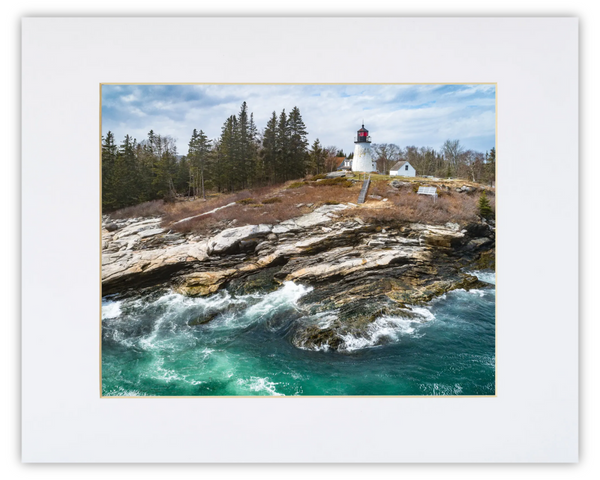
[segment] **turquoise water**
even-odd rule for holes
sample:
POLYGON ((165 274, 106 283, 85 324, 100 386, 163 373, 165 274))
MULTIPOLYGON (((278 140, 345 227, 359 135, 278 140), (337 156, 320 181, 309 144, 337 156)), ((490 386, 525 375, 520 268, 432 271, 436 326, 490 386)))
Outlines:
POLYGON ((128 300, 103 299, 102 378, 103 396, 303 395, 495 395, 495 293, 493 272, 475 272, 481 280, 491 283, 488 288, 469 291, 452 291, 423 307, 415 308, 416 318, 382 317, 374 322, 368 332, 362 337, 345 336, 342 351, 314 351, 297 348, 290 342, 298 322, 317 322, 324 326, 335 316, 335 312, 326 312, 310 318, 297 303, 309 288, 289 282, 273 293, 233 297, 225 291, 203 298, 189 298, 169 292, 128 300), (207 324, 191 326, 187 323, 208 311, 220 313, 207 324))

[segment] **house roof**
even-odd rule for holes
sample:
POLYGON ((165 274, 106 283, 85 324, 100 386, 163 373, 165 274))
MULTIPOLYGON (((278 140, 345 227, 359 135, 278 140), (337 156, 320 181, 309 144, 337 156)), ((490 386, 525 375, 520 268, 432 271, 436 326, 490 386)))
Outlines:
MULTIPOLYGON (((343 166, 344 162, 347 160, 346 157, 335 157, 339 160, 338 167, 339 167, 343 166)), ((350 162, 352 161, 351 159, 350 162)))
POLYGON ((401 162, 397 162, 394 166, 390 168, 390 172, 392 170, 397 171, 395 170, 400 170, 402 166, 406 165, 404 164, 409 164, 408 161, 399 161, 401 162))

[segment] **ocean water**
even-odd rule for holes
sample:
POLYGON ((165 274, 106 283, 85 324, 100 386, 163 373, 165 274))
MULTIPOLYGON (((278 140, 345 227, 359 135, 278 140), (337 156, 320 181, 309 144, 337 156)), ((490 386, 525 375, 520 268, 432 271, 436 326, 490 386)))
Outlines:
POLYGON ((471 272, 489 284, 489 288, 468 291, 460 290, 450 292, 427 305, 414 308, 415 318, 379 317, 363 336, 345 336, 342 351, 316 351, 295 347, 290 340, 298 323, 308 322, 326 326, 335 318, 335 311, 308 316, 297 302, 309 291, 308 287, 288 282, 275 292, 234 297, 225 290, 209 297, 189 298, 168 291, 126 301, 105 297, 102 304, 102 395, 111 396, 361 395, 495 395, 495 299, 494 272, 471 272), (215 317, 206 324, 192 325, 188 323, 210 311, 215 317))

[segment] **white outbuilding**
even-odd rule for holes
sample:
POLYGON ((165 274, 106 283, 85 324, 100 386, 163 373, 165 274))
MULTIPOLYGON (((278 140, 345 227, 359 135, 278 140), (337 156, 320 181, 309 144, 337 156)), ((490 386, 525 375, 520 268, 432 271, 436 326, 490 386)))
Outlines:
POLYGON ((390 170, 390 176, 397 176, 416 177, 416 171, 412 165, 407 161, 400 161, 395 164, 390 170))

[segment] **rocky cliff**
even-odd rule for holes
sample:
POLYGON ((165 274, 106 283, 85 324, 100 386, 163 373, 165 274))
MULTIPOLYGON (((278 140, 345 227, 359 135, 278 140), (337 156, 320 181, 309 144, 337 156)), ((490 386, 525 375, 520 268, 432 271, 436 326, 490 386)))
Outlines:
MULTIPOLYGON (((171 288, 185 295, 209 295, 226 288, 235 295, 274 290, 288 280, 314 287, 310 293, 301 299, 302 308, 313 314, 323 311, 336 311, 335 318, 319 324, 298 324, 290 336, 292 343, 300 348, 336 349, 346 334, 359 335, 367 330, 372 322, 385 315, 413 315, 412 307, 426 302, 452 289, 485 287, 475 276, 465 273, 471 268, 493 268, 495 243, 494 227, 484 222, 461 226, 451 223, 445 225, 405 224, 369 225, 359 218, 349 219, 338 216, 349 205, 324 205, 303 216, 274 225, 250 225, 225 229, 203 238, 175 233, 161 227, 161 218, 111 221, 108 217, 103 218, 102 241, 102 294, 134 294, 149 288, 171 288)), ((214 312, 196 323, 207 322, 220 312, 214 312)))

